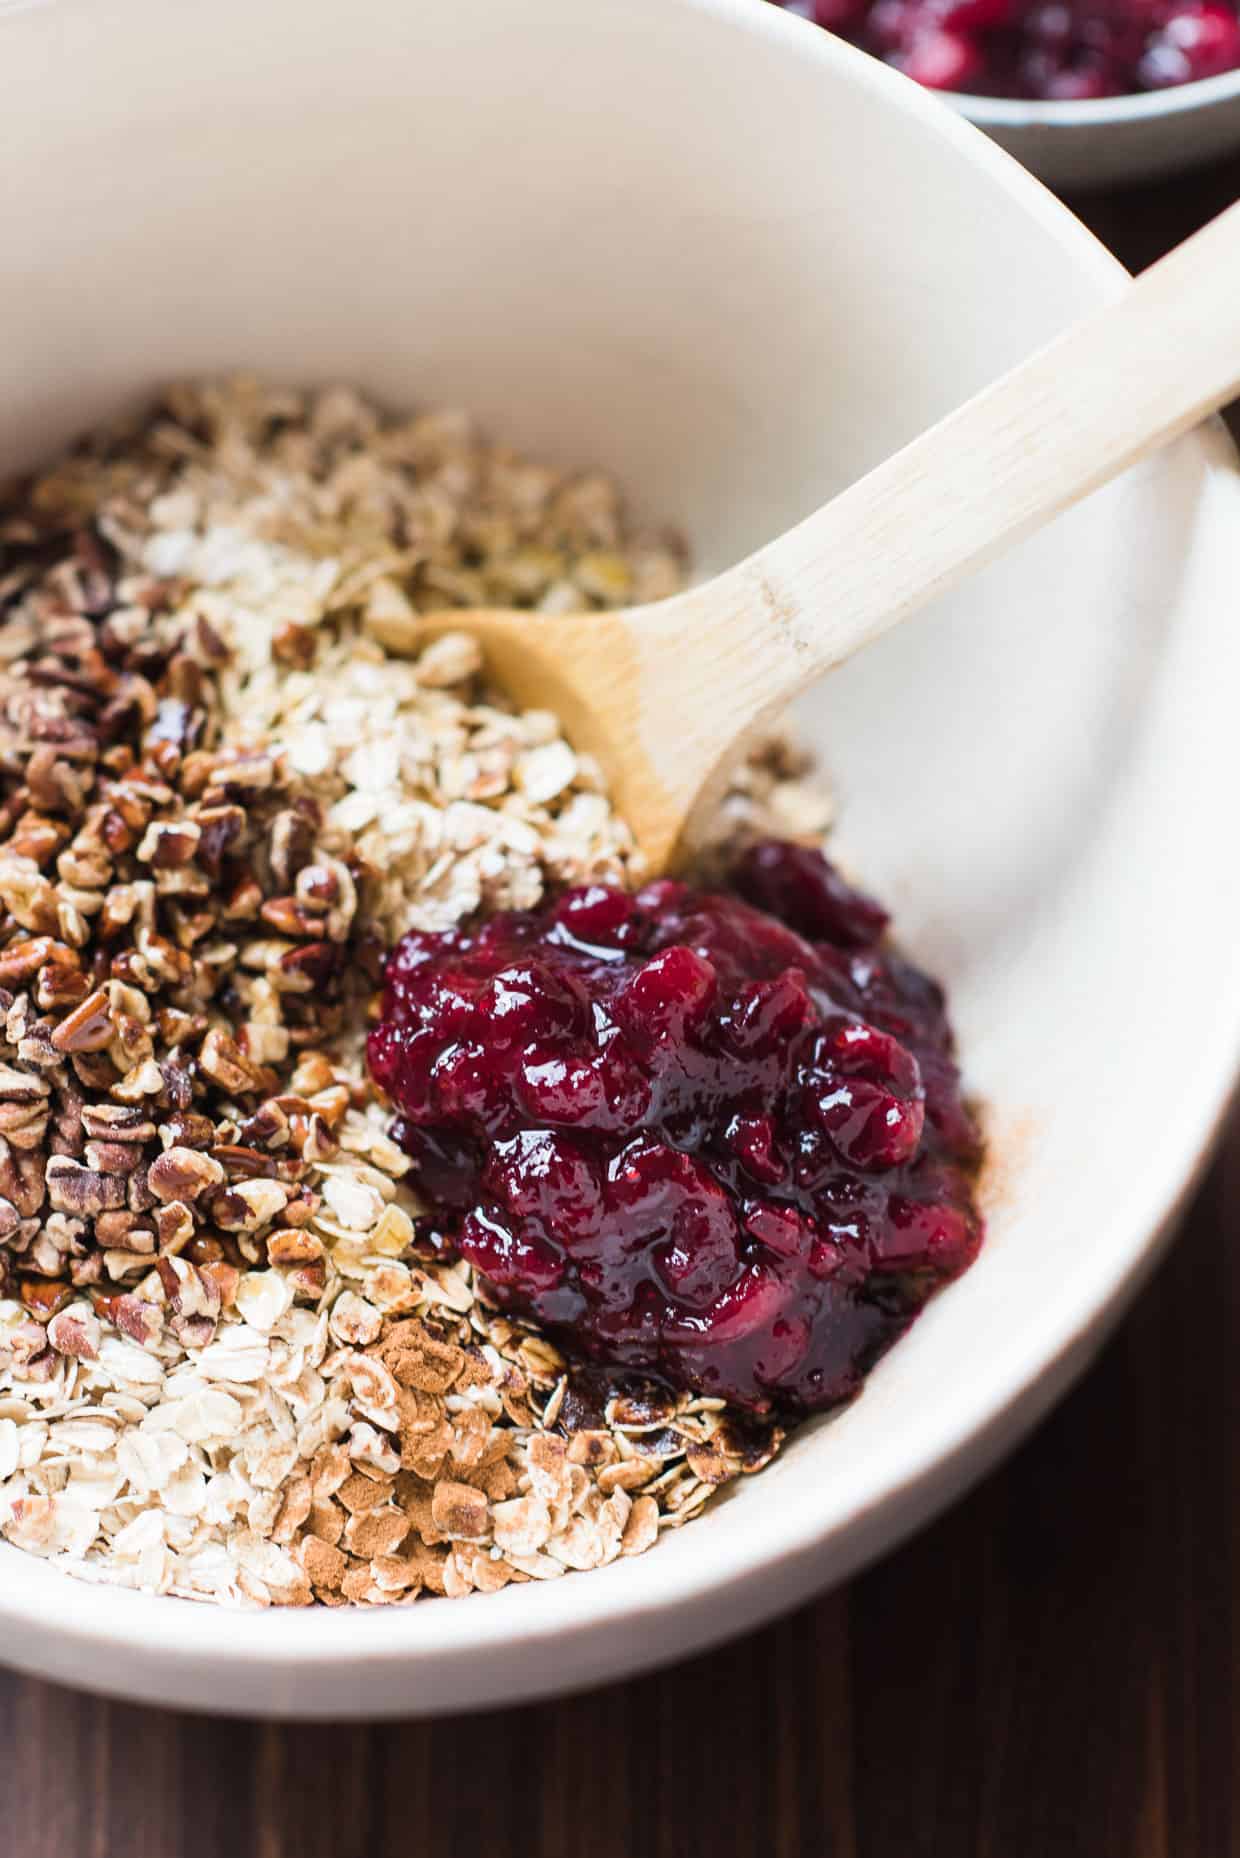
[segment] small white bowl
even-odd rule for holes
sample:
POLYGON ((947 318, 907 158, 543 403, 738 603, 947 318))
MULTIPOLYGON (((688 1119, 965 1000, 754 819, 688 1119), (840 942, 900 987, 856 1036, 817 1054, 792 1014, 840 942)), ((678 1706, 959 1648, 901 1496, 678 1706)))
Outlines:
POLYGON ((1223 157, 1240 148, 1240 70, 1161 91, 1089 101, 1031 102, 954 94, 945 99, 1047 183, 1066 190, 1108 187, 1169 174, 1223 157))
MULTIPOLYGON (((71 2, 0 19, 0 96, 8 185, 0 195, 0 469, 48 457, 79 428, 176 373, 246 366, 292 380, 352 379, 395 403, 457 401, 539 453, 606 464, 691 535, 704 568, 726 561, 790 522, 1067 323, 1126 287, 1120 267, 1036 182, 960 118, 871 59, 753 0, 221 0, 71 2)), ((458 1605, 247 1615, 76 1583, 46 1564, 0 1547, 0 1646, 8 1661, 52 1678, 167 1704, 325 1717, 467 1709, 613 1678, 734 1634, 841 1578, 941 1507, 1019 1437, 1083 1365, 1150 1262, 1214 1130, 1240 1055, 1240 861, 1234 853, 1240 674, 1240 478, 1222 429, 1210 427, 1103 493, 824 685, 804 717, 838 780, 842 852, 895 907, 901 937, 951 986, 967 1075, 991 1106, 990 1235, 975 1269, 933 1304, 842 1417, 805 1427, 775 1466, 644 1558, 458 1605)))

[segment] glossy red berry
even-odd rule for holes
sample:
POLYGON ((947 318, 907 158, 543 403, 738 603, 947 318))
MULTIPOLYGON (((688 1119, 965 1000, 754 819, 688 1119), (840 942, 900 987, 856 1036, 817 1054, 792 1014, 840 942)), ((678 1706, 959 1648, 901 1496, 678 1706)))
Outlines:
POLYGON ((821 0, 816 10, 805 0, 775 0, 812 17, 931 88, 1049 101, 1087 101, 1198 81, 1240 67, 1240 21, 1235 0, 821 0))

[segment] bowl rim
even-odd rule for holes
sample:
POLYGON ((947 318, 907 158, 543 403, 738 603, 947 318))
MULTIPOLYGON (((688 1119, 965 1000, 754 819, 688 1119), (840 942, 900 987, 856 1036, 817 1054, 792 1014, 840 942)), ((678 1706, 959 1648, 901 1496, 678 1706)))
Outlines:
MULTIPOLYGON (((704 1559, 652 1557, 620 1564, 610 1606, 590 1581, 556 1581, 490 1596, 488 1606, 241 1612, 80 1581, 37 1562, 28 1581, 0 1580, 4 1659, 33 1666, 34 1655, 11 1642, 14 1627, 45 1655, 49 1640, 82 1658, 81 1671, 61 1657, 61 1675, 123 1694, 172 1694, 184 1662, 223 1685, 261 1669, 281 1685, 288 1704, 245 1701, 221 1695, 209 1707, 315 1713, 315 1699, 297 1695, 295 1678, 477 1664, 491 1657, 545 1653, 551 1667, 566 1635, 627 1633, 626 1648, 575 1680, 600 1681, 717 1642, 737 1627, 726 1597, 764 1579, 764 1592, 739 1623, 746 1627, 795 1602, 815 1586, 812 1558, 828 1541, 856 1531, 861 1544, 832 1571, 836 1578, 895 1537, 872 1538, 883 1515, 902 1504, 898 1534, 924 1518, 962 1486, 941 1474, 963 1464, 974 1475, 1014 1436, 1013 1414, 1029 1424, 1087 1358, 1087 1343, 1149 1267, 1221 1124, 1240 1062, 1240 962, 1197 1053, 1158 1155, 1134 1170, 1117 1194, 1108 1230, 1123 1240, 1098 1245, 1068 1294, 1048 1298, 1023 1325, 980 1400, 962 1383, 912 1416, 880 1464, 858 1465, 848 1506, 825 1519, 809 1504, 793 1515, 772 1508, 740 1534, 721 1533, 704 1559), (663 1653, 657 1622, 697 1602, 692 1625, 663 1653), (115 1657, 112 1680, 98 1677, 98 1654, 115 1657)), ((779 8, 742 0, 663 0, 835 71, 876 96, 880 110, 902 111, 958 150, 1061 248, 1100 303, 1120 292, 1128 273, 1087 228, 1033 176, 965 119, 879 61, 779 8)), ((1184 441, 1200 449, 1206 474, 1236 475, 1238 461, 1220 426, 1184 441)), ((542 1684, 506 1686, 509 1701, 574 1681, 562 1675, 542 1684)), ((348 1696, 338 1695, 330 1713, 348 1714, 348 1696)), ((5 1548, 4 1567, 11 1572, 20 1551, 5 1548)))
POLYGON ((989 131, 1035 129, 1044 131, 1101 129, 1126 124, 1145 125, 1184 117, 1218 107, 1240 98, 1240 67, 1228 72, 1162 90, 1130 93, 1113 97, 1084 100, 1033 100, 1000 98, 965 92, 934 93, 974 124, 989 131))

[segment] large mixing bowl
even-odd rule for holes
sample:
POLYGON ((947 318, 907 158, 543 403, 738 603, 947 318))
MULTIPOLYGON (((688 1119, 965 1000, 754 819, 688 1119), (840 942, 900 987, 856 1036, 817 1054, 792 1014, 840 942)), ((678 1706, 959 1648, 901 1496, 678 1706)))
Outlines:
MULTIPOLYGON (((720 565, 802 514, 1077 315, 1123 290, 1124 273, 1063 209, 982 135, 874 61, 748 0, 216 0, 70 0, 0 16, 0 409, 4 467, 46 459, 80 428, 174 374, 247 367, 293 381, 354 380, 393 403, 462 402, 535 451, 614 469, 643 506, 683 523, 703 569, 720 565)), ((1219 1119, 1240 1049, 1240 866, 1234 843, 1240 676, 1240 480, 1224 433, 1213 426, 1099 496, 825 684, 804 716, 839 788, 844 856, 895 907, 900 935, 951 986, 968 1077, 991 1106, 990 1237, 975 1268, 934 1303, 845 1414, 804 1427, 779 1463, 643 1558, 458 1605, 430 1600, 405 1609, 240 1613, 76 1583, 48 1564, 0 1549, 0 1647, 8 1661, 51 1677, 166 1703, 311 1715, 432 1711, 495 1703, 620 1675, 736 1633, 847 1573, 922 1522, 1007 1449, 1079 1371, 1151 1261, 1219 1119)))

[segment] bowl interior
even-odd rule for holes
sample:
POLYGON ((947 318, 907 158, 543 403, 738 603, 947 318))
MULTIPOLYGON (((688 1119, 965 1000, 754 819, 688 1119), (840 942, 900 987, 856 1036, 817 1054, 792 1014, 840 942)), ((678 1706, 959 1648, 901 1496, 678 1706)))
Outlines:
MULTIPOLYGON (((5 289, 0 470, 46 458, 77 430, 172 375, 245 367, 287 380, 353 380, 395 404, 459 402, 536 453, 606 465, 647 509, 684 525, 704 569, 724 563, 793 520, 1078 314, 1122 289, 1122 274, 1067 214, 974 131, 869 59, 753 0, 325 0, 217 0, 209 9, 112 0, 3 18, 0 102, 8 170, 23 177, 0 201, 5 289)), ((846 1570, 976 1470, 1014 1426, 1036 1380, 1047 1398, 1148 1246, 1215 1117, 1235 1060, 1240 1026, 1240 864, 1228 849, 1240 750, 1232 716, 1240 650, 1228 610, 1240 555, 1240 490, 1224 440, 1200 434, 1093 500, 824 686, 804 712, 842 798, 841 852, 895 907, 900 937, 951 985, 967 1071, 994 1119, 990 1238, 976 1269, 929 1310, 846 1415, 804 1429, 782 1462, 648 1558, 459 1608, 246 1618, 82 1586, 2 1550, 5 1654, 49 1673, 176 1702, 326 1712, 466 1706, 603 1676, 724 1634, 846 1570)))

